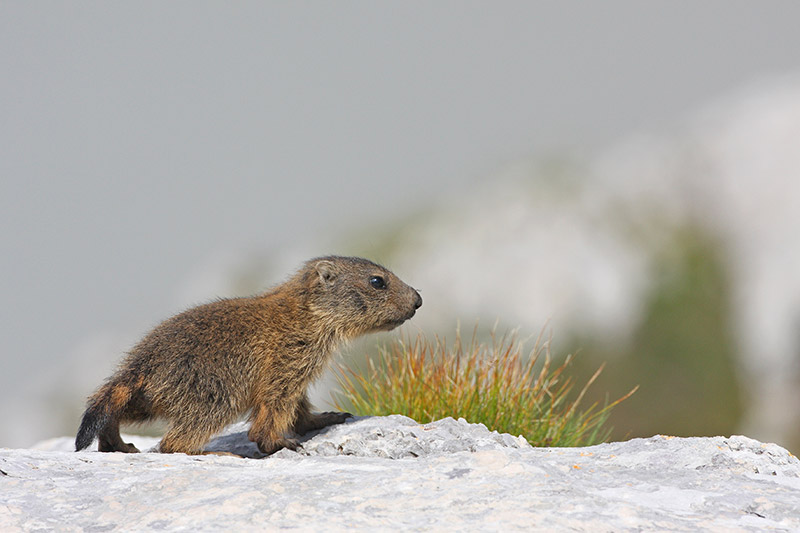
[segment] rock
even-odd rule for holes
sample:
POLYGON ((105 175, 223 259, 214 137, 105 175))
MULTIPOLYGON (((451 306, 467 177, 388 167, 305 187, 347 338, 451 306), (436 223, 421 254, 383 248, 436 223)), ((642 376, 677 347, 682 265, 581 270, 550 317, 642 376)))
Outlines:
MULTIPOLYGON (((679 438, 659 436, 581 448, 533 448, 522 438, 488 431, 485 426, 451 418, 423 425, 401 416, 361 418, 307 436, 298 452, 284 450, 263 459, 208 455, 99 453, 94 451, 72 452, 72 438, 51 439, 30 450, 0 449, 0 531, 44 529, 99 531, 122 528, 130 530, 191 530, 290 529, 339 531, 357 528, 375 531, 403 529, 438 530, 537 530, 615 531, 638 530, 797 531, 800 527, 800 461, 783 448, 744 437, 679 438)), ((246 425, 237 424, 210 443, 208 449, 258 457, 258 450, 246 439, 246 425)), ((141 450, 154 447, 157 438, 130 437, 141 450)))

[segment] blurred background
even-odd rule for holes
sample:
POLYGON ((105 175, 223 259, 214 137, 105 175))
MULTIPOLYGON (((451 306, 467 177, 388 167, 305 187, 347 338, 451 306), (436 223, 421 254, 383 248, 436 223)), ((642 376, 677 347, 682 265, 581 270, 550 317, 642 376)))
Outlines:
MULTIPOLYGON (((800 4, 793 2, 354 2, 320 3, 236 2, 40 3, 7 1, 0 3, 0 183, 1 251, 0 446, 24 447, 46 437, 74 434, 86 399, 135 341, 161 320, 189 306, 223 296, 255 293, 283 280, 306 258, 331 253, 362 255, 381 262, 422 292, 426 304, 404 332, 452 336, 457 326, 519 330, 522 338, 551 330, 556 354, 579 350, 576 373, 587 376, 604 360, 608 366, 594 389, 595 399, 617 398, 639 383, 642 388, 614 412, 615 439, 655 434, 710 435, 740 433, 800 451, 800 31, 800 4)), ((373 337, 346 350, 346 358, 376 346, 373 337)), ((328 398, 327 379, 314 391, 320 408, 328 398)))

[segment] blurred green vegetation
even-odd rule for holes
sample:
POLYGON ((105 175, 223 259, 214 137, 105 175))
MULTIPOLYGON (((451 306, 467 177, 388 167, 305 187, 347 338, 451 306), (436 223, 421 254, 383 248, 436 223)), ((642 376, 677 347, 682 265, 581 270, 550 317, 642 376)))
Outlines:
MULTIPOLYGON (((613 391, 627 390, 633 382, 641 386, 633 400, 622 404, 611 413, 609 421, 615 429, 613 439, 660 434, 684 436, 729 435, 736 432, 743 413, 744 392, 737 375, 736 346, 731 327, 732 302, 729 277, 719 244, 696 227, 685 227, 675 232, 668 246, 656 253, 654 283, 646 299, 642 318, 630 341, 612 345, 600 345, 587 338, 578 338, 572 343, 592 356, 581 360, 606 360, 608 365, 600 387, 613 391)), ((583 367, 580 372, 586 376, 592 369, 583 367)))

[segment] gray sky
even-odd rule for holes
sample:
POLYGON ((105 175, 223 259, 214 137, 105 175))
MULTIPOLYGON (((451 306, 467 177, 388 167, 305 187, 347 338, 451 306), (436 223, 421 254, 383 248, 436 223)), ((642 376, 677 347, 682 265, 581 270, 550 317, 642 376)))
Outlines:
POLYGON ((95 331, 153 324, 175 311, 175 289, 192 269, 219 250, 274 249, 292 241, 346 227, 369 226, 465 187, 513 159, 559 151, 586 154, 632 132, 667 130, 691 110, 755 78, 800 68, 800 2, 363 2, 359 3, 185 2, 4 2, 0 3, 0 207, 1 231, 0 389, 19 392, 49 361, 65 359, 77 344, 95 331))

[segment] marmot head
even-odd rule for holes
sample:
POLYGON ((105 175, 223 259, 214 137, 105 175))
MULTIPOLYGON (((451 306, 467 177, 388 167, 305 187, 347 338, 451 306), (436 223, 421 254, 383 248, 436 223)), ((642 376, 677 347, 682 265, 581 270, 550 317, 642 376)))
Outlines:
POLYGON ((328 256, 307 261, 302 275, 310 290, 309 305, 315 313, 321 316, 346 337, 353 337, 369 332, 393 329, 412 317, 422 304, 422 299, 418 292, 385 268, 366 259, 351 257, 328 256))

